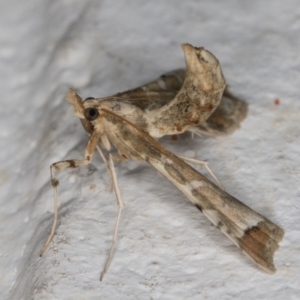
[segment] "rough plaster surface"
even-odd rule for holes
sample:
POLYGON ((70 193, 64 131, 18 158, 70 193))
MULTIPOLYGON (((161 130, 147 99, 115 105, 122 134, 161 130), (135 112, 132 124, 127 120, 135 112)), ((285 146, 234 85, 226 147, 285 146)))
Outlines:
POLYGON ((1 299, 300 299, 300 261, 299 181, 300 57, 300 10, 299 1, 131 1, 31 0, 25 1, 7 0, 0 3, 0 93, 1 97, 0 140, 1 145, 0 168, 1 202, 0 231, 1 299), (174 143, 169 137, 162 140, 165 146, 175 152, 207 160, 228 191, 245 203, 283 227, 287 233, 274 259, 278 270, 275 275, 266 274, 251 262, 216 229, 168 182, 144 163, 127 162, 117 166, 119 183, 125 205, 118 241, 110 268, 103 282, 97 281, 110 247, 117 211, 115 196, 108 189, 108 176, 101 160, 96 157, 91 166, 59 175, 60 182, 59 195, 61 202, 60 219, 56 235, 46 255, 40 259, 38 254, 48 234, 52 218, 52 192, 49 180, 49 165, 58 160, 82 157, 87 137, 64 98, 68 87, 74 86, 83 97, 109 95, 144 83, 167 71, 184 66, 183 54, 179 45, 184 42, 206 47, 218 57, 232 92, 249 103, 249 113, 241 128, 232 135, 218 138, 191 138, 186 134, 174 143))

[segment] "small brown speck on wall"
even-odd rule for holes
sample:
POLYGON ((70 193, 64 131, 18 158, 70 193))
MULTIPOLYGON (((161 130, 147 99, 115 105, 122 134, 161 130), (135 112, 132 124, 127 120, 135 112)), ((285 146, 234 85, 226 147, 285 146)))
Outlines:
POLYGON ((277 97, 274 101, 274 105, 280 105, 280 101, 277 97))
POLYGON ((90 186, 90 190, 94 190, 96 187, 96 185, 95 184, 91 184, 90 186))

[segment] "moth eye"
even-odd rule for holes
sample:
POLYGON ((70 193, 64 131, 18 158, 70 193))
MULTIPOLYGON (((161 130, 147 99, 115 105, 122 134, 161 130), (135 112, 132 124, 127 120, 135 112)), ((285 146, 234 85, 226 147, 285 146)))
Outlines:
POLYGON ((97 109, 95 108, 91 108, 93 107, 85 109, 84 114, 85 118, 90 121, 93 121, 94 120, 98 117, 99 113, 97 109))
POLYGON ((89 97, 87 98, 83 101, 90 100, 94 100, 96 98, 92 97, 89 97))

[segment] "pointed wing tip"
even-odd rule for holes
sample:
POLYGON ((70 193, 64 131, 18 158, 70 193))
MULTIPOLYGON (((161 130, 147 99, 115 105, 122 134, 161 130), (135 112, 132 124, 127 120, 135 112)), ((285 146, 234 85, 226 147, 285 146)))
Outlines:
POLYGON ((270 221, 269 220, 265 220, 245 231, 244 236, 239 239, 239 244, 244 253, 248 256, 263 269, 270 274, 275 274, 276 270, 273 259, 275 253, 279 247, 279 243, 282 239, 284 235, 284 231, 279 227, 270 221))

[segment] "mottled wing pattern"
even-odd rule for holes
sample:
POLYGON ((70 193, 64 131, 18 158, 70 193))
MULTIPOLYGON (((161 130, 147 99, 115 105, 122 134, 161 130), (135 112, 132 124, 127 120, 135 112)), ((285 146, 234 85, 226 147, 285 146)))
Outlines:
POLYGON ((278 243, 282 240, 284 233, 282 229, 268 219, 253 210, 217 186, 179 158, 164 148, 154 139, 127 120, 110 111, 102 109, 102 113, 104 116, 104 125, 105 131, 109 139, 116 147, 120 153, 132 158, 145 160, 174 184, 189 200, 195 204, 212 223, 216 226, 236 245, 240 248, 255 262, 262 268, 268 272, 272 273, 276 271, 273 261, 274 252, 279 248, 278 243))
MULTIPOLYGON (((157 79, 137 88, 120 93, 119 93, 111 97, 119 99, 128 103, 134 104, 144 110, 149 110, 156 109, 166 104, 174 98, 182 86, 185 78, 185 69, 178 69, 162 75, 157 79)), ((226 88, 225 90, 220 104, 208 119, 200 125, 196 127, 205 133, 215 136, 225 134, 230 134, 240 127, 241 122, 247 117, 248 104, 246 102, 236 97, 226 88)))

